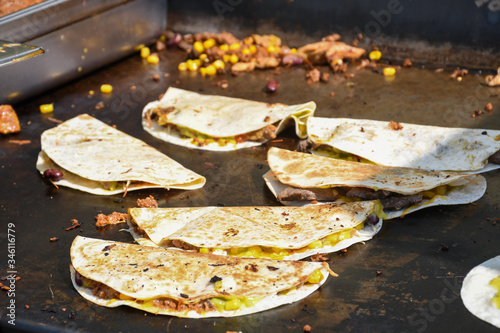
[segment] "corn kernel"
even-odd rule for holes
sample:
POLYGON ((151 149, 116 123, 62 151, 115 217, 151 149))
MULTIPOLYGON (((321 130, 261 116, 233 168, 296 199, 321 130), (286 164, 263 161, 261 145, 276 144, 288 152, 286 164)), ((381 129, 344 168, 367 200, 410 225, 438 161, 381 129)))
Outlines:
POLYGON ((320 270, 316 270, 311 276, 308 280, 307 282, 310 283, 319 283, 324 277, 320 270))
POLYGON ((271 45, 272 46, 268 46, 267 48, 267 52, 269 53, 273 53, 276 52, 276 48, 275 47, 271 45))
POLYGON ((89 95, 92 95, 90 96, 94 95, 95 92, 92 90, 90 90, 89 93, 89 95))
POLYGON ((49 113, 53 112, 54 109, 53 104, 53 103, 49 104, 44 104, 40 105, 40 112, 43 113, 49 113))
POLYGON ((242 46, 238 43, 232 43, 229 47, 230 50, 239 50, 241 47, 242 46))
POLYGON ((203 45, 205 49, 208 49, 214 46, 215 44, 215 40, 212 38, 208 39, 203 42, 203 45))
POLYGON ((249 48, 246 48, 242 50, 242 54, 244 55, 248 55, 252 53, 251 52, 249 48))
POLYGON ((149 47, 143 47, 142 49, 141 47, 140 54, 142 58, 146 58, 150 55, 150 51, 149 47))
POLYGON ((187 64, 185 62, 181 62, 180 64, 179 62, 178 69, 180 71, 186 71, 187 69, 187 64))
POLYGON ((230 59, 229 59, 231 63, 235 64, 236 63, 239 61, 239 57, 235 54, 231 55, 230 59))
POLYGON ((216 67, 214 65, 210 65, 206 67, 206 73, 209 75, 215 75, 217 71, 216 67))
POLYGON ((250 44, 249 49, 252 54, 257 52, 257 49, 255 45, 251 45, 250 44))
POLYGON ((338 236, 339 236, 338 233, 334 233, 334 234, 329 235, 326 237, 327 239, 332 245, 338 242, 339 241, 338 236))
POLYGON ((194 42, 193 46, 195 51, 199 52, 197 53, 202 53, 204 51, 204 47, 202 43, 198 41, 197 41, 195 42, 194 42))
POLYGON ((209 249, 207 248, 200 248, 199 252, 202 253, 208 253, 209 251, 209 249))
POLYGON ((199 70, 201 75, 204 76, 207 74, 207 69, 205 67, 201 67, 199 70))
POLYGON ((204 53, 202 54, 200 54, 199 59, 203 61, 207 59, 208 57, 208 55, 204 53))
POLYGON ((224 54, 223 57, 223 61, 225 62, 229 62, 231 57, 230 55, 226 54, 224 54))
POLYGON ((223 61, 219 59, 219 60, 214 61, 213 65, 218 69, 224 69, 225 65, 223 61))
POLYGON ((378 60, 380 59, 382 55, 380 51, 376 50, 369 52, 369 59, 372 60, 378 60))
POLYGON ((107 94, 111 93, 113 90, 113 89, 112 85, 108 84, 105 84, 101 85, 100 89, 102 93, 107 94))
POLYGON ((151 64, 155 64, 159 63, 159 57, 156 55, 149 55, 147 58, 147 62, 151 64))
POLYGON ((190 61, 189 63, 189 61, 185 64, 187 64, 187 69, 191 71, 197 71, 199 67, 195 61, 190 61))
POLYGON ((308 245, 308 248, 313 249, 315 249, 323 247, 323 242, 320 240, 318 240, 313 242, 308 245))
POLYGON ((219 46, 220 50, 224 51, 228 51, 229 49, 229 45, 227 44, 223 44, 219 46))
POLYGON ((221 289, 223 287, 222 282, 222 280, 219 280, 214 283, 214 287, 217 291, 217 289, 221 289))
POLYGON ((395 75, 396 71, 395 68, 391 67, 387 67, 383 69, 383 75, 386 76, 391 76, 395 75))
POLYGON ((201 67, 202 63, 203 62, 199 59, 194 59, 193 62, 199 67, 201 67))
POLYGON ((241 302, 238 298, 234 298, 234 299, 228 301, 227 300, 224 308, 226 311, 231 310, 236 310, 240 308, 241 306, 241 302))
POLYGON ((297 49, 296 48, 292 48, 290 51, 292 55, 293 54, 297 53, 297 49))
POLYGON ((244 40, 244 44, 249 45, 253 44, 253 37, 246 37, 244 40))

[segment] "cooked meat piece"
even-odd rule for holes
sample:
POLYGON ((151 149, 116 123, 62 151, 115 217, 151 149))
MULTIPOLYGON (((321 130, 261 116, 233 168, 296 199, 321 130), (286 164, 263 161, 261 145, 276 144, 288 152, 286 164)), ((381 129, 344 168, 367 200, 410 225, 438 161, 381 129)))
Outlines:
POLYGON ((17 115, 14 110, 10 105, 0 105, 0 133, 5 134, 16 133, 20 131, 20 126, 19 121, 17 115))
POLYGON ((279 193, 277 197, 278 201, 309 201, 316 200, 316 196, 315 193, 309 190, 302 189, 290 187, 286 188, 286 189, 279 193))
POLYGON ((307 152, 313 147, 314 143, 313 141, 306 139, 302 140, 300 140, 297 146, 297 147, 296 151, 301 152, 307 152))
POLYGON ((254 70, 256 65, 255 62, 247 62, 249 63, 241 62, 237 62, 236 64, 232 65, 231 69, 231 73, 236 74, 240 72, 249 72, 254 70))
POLYGON ((391 210, 398 210, 406 207, 411 205, 420 203, 423 199, 423 195, 418 195, 398 196, 394 196, 387 198, 381 199, 380 201, 384 208, 384 209, 391 210))
POLYGON ((488 162, 498 164, 500 164, 500 151, 497 151, 497 152, 493 154, 493 155, 489 157, 488 162))
POLYGON ((321 201, 334 201, 338 199, 341 195, 337 189, 304 189, 289 187, 277 195, 277 199, 280 201, 314 201, 312 200, 321 201))
POLYGON ((324 41, 308 44, 299 48, 297 52, 306 56, 313 65, 320 65, 328 63, 336 62, 343 59, 358 59, 365 53, 364 49, 359 48, 348 45, 342 42, 325 40, 324 41))
POLYGON ((96 223, 96 227, 102 227, 106 225, 108 225, 122 223, 126 222, 127 218, 127 214, 125 213, 113 212, 113 213, 109 215, 99 214, 95 217, 96 223))
POLYGON ((356 188, 352 188, 347 192, 346 196, 350 198, 359 198, 363 200, 373 200, 385 198, 391 194, 391 193, 392 192, 380 190, 382 191, 374 191, 373 189, 360 187, 354 187, 356 188))
POLYGON ((308 78, 309 79, 311 83, 315 83, 320 81, 321 76, 321 72, 316 68, 314 68, 314 69, 310 71, 306 74, 306 78, 308 78))
POLYGON ((149 195, 149 197, 142 199, 137 199, 137 206, 140 208, 158 208, 158 204, 154 197, 151 195, 149 195))

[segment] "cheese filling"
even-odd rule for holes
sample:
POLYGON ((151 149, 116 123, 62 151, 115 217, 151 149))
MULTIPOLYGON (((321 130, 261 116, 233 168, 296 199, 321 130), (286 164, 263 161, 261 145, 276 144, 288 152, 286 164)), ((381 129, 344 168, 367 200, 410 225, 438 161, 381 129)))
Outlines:
POLYGON ((249 247, 235 247, 227 249, 217 248, 199 248, 199 252, 204 253, 224 254, 241 257, 265 258, 268 259, 281 260, 288 256, 298 253, 302 253, 314 249, 319 249, 328 246, 334 246, 343 240, 351 238, 357 234, 357 231, 364 227, 364 222, 354 228, 334 233, 313 242, 304 247, 296 249, 290 249, 275 247, 269 247, 256 245, 249 247))

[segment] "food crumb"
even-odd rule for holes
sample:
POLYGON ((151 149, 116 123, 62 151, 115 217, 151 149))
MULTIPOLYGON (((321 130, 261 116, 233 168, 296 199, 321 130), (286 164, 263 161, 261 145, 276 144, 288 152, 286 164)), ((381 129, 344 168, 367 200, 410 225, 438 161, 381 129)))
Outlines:
POLYGON ((381 270, 377 270, 376 273, 377 277, 378 276, 382 275, 382 271, 381 270))
POLYGON ((313 69, 306 74, 307 82, 309 84, 315 83, 320 81, 321 77, 321 72, 316 68, 313 69))
POLYGON ((133 91, 137 89, 138 88, 134 85, 132 85, 129 89, 133 91))
POLYGON ((403 129, 403 127, 400 123, 392 121, 390 121, 389 125, 391 129, 396 131, 399 130, 403 129))
POLYGON ((4 134, 8 134, 20 132, 20 124, 16 113, 12 106, 8 105, 0 105, 0 133, 4 134))
POLYGON ((150 194, 147 198, 141 199, 137 199, 137 206, 140 208, 158 208, 158 204, 154 197, 151 195, 150 194))
POLYGON ((60 239, 56 237, 52 237, 51 239, 50 237, 50 242, 55 242, 59 240, 60 239))
POLYGON ((491 102, 489 103, 485 106, 485 110, 488 112, 491 112, 493 110, 493 106, 491 102))
POLYGON ((72 219, 71 222, 72 222, 72 226, 69 227, 65 229, 65 231, 69 231, 73 229, 79 228, 81 225, 81 224, 78 220, 74 219, 72 219))
POLYGON ((25 308, 28 309, 31 307, 29 305, 25 305, 25 308))
POLYGON ((102 214, 102 213, 95 217, 96 223, 96 227, 103 227, 106 225, 112 225, 126 222, 127 218, 127 214, 124 213, 114 212, 113 213, 108 215, 102 214))
POLYGON ((10 143, 21 145, 30 144, 31 142, 31 140, 9 140, 10 143))
POLYGON ((97 110, 103 109, 104 107, 104 103, 105 102, 101 101, 97 103, 94 108, 97 110))
POLYGON ((310 325, 305 325, 303 328, 303 332, 306 333, 311 332, 311 328, 312 329, 310 325))
POLYGON ((335 95, 335 93, 334 92, 330 92, 330 97, 334 97, 335 95))
POLYGON ((158 74, 154 74, 152 77, 152 80, 156 82, 159 82, 160 80, 160 76, 158 74))
POLYGON ((403 63, 403 67, 406 67, 407 68, 412 66, 412 63, 410 59, 409 58, 405 58, 403 63))
POLYGON ((447 245, 441 244, 440 248, 442 252, 443 251, 448 251, 449 249, 449 247, 447 245))

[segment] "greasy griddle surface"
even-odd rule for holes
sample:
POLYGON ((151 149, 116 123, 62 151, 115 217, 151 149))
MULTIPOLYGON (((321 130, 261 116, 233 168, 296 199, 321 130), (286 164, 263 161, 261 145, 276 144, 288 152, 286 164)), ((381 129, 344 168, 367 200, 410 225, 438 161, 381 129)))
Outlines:
MULTIPOLYGON (((471 331, 494 332, 493 327, 477 319, 466 310, 458 296, 463 278, 472 267, 499 254, 500 226, 492 223, 499 217, 500 187, 500 170, 486 174, 489 192, 475 204, 429 208, 406 217, 385 222, 382 230, 372 241, 350 247, 347 252, 330 255, 332 269, 339 274, 339 278, 330 278, 320 290, 302 301, 262 313, 237 318, 189 320, 148 314, 125 307, 110 309, 90 304, 76 293, 69 278, 69 246, 76 235, 131 242, 133 238, 118 225, 97 230, 93 218, 99 213, 123 212, 136 205, 136 200, 153 194, 161 207, 227 205, 280 205, 265 186, 261 175, 267 171, 266 152, 270 146, 295 149, 297 143, 292 131, 287 131, 276 141, 257 148, 228 152, 215 152, 191 150, 157 140, 141 129, 140 117, 143 106, 158 97, 170 85, 195 91, 269 102, 298 103, 314 100, 318 105, 316 116, 366 118, 445 126, 500 129, 500 90, 480 85, 480 76, 469 75, 460 83, 449 78, 449 74, 418 68, 402 69, 392 81, 368 70, 355 71, 352 65, 348 71, 356 74, 352 80, 339 74, 331 75, 329 83, 306 84, 304 68, 281 69, 281 75, 274 75, 272 69, 233 76, 202 77, 189 72, 179 73, 175 67, 183 58, 183 52, 170 50, 160 53, 161 61, 158 65, 148 65, 137 55, 16 107, 22 126, 21 134, 0 138, 0 207, 3 238, 7 231, 6 223, 14 223, 16 234, 16 268, 21 279, 16 284, 16 318, 65 329, 93 332, 118 332, 215 331, 271 332, 302 331, 303 325, 310 324, 314 332, 328 331, 405 332, 471 331), (147 190, 129 193, 124 199, 120 195, 101 197, 66 188, 55 189, 40 177, 35 167, 42 132, 56 125, 48 117, 66 120, 82 113, 88 113, 148 143, 208 179, 205 188, 193 191, 147 190), (262 92, 267 79, 276 79, 281 83, 278 92, 272 95, 262 92), (472 119, 471 113, 484 107, 489 101, 495 106, 493 112, 472 119), (102 96, 98 89, 102 83, 112 84, 115 88, 111 95, 102 96), (54 103, 54 114, 40 114, 38 106, 46 103, 54 103), (72 218, 84 223, 81 228, 65 231, 72 218), (230 82, 226 91, 215 84, 223 78, 230 82), (17 145, 8 140, 31 140, 31 144, 17 145), (104 109, 95 110, 95 104, 104 101, 104 109), (153 74, 160 74, 160 82, 152 81, 153 74), (50 237, 59 237, 58 242, 50 243, 50 237)), ((6 262, 7 241, 2 241, 2 262, 6 262)))

